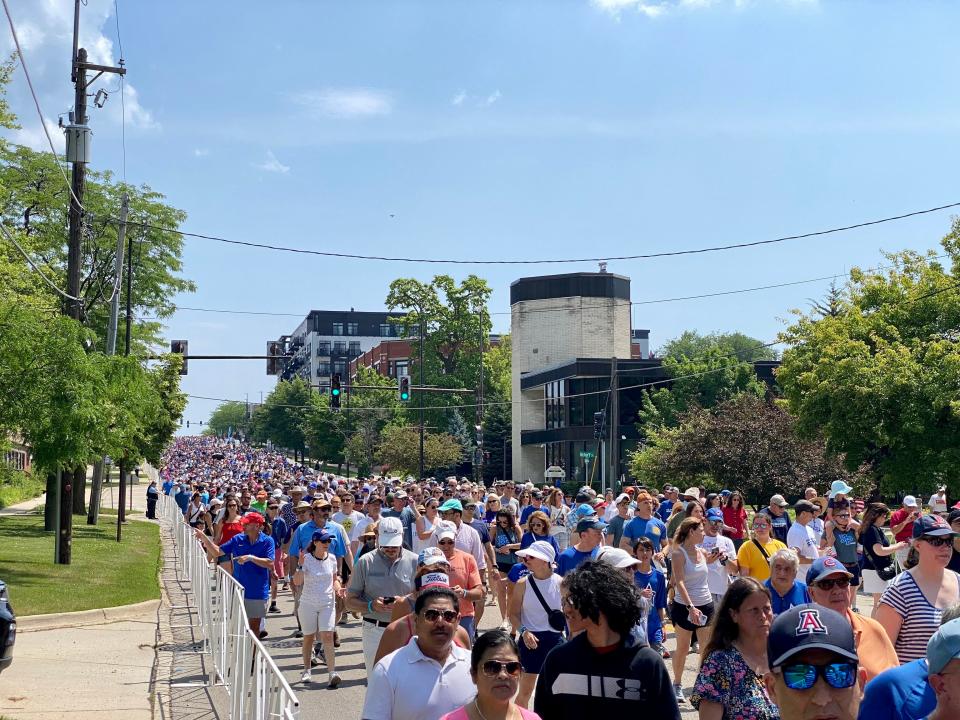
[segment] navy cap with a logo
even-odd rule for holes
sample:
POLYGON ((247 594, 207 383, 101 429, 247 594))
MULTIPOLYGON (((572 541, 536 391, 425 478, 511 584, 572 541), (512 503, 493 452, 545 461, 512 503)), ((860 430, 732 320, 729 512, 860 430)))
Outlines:
POLYGON ((913 524, 912 536, 914 539, 919 538, 925 535, 930 536, 956 535, 951 527, 941 516, 933 514, 923 514, 913 524))
POLYGON ((782 666, 796 655, 810 649, 821 649, 830 651, 854 662, 858 661, 853 631, 850 622, 843 616, 831 609, 811 603, 793 607, 777 616, 771 626, 768 638, 768 652, 769 664, 771 668, 782 666))

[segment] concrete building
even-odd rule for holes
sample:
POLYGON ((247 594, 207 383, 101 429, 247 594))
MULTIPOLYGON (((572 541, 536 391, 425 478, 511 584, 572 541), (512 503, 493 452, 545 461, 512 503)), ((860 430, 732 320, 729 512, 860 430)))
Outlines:
MULTIPOLYGON (((566 383, 532 384, 523 382, 524 376, 579 358, 631 358, 633 351, 631 320, 630 279, 621 275, 587 272, 523 278, 511 284, 512 389, 514 401, 512 419, 513 472, 514 480, 542 481, 545 468, 551 466, 570 467, 564 442, 536 442, 532 433, 548 430, 559 430, 564 421, 557 413, 567 389, 566 383)), ((592 439, 592 415, 589 430, 592 439)))
POLYGON ((281 351, 288 356, 283 362, 279 374, 281 379, 303 378, 323 392, 329 389, 331 375, 339 373, 344 383, 348 378, 350 362, 386 339, 400 338, 400 326, 391 320, 405 315, 397 312, 370 312, 356 311, 352 309, 348 311, 324 311, 312 310, 291 334, 280 337, 281 351))

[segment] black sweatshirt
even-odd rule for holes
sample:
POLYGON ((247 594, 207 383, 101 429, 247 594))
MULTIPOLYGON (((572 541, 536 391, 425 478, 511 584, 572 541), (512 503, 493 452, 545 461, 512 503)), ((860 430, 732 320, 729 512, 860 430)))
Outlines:
POLYGON ((646 646, 626 646, 623 642, 612 651, 599 653, 588 643, 587 633, 583 632, 569 641, 553 649, 547 656, 537 682, 534 710, 543 720, 581 720, 600 717, 596 713, 604 713, 605 717, 632 717, 637 711, 657 720, 680 720, 680 713, 668 672, 659 654, 646 646))

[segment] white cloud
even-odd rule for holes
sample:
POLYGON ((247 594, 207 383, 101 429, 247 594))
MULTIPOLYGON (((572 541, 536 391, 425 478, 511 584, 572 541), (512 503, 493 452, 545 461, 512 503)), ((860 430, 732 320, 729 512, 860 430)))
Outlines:
POLYGON ((490 106, 497 102, 502 96, 502 95, 498 88, 488 95, 485 101, 485 105, 490 106))
POLYGON ((387 115, 392 112, 393 102, 389 93, 369 88, 329 88, 321 90, 299 93, 293 97, 294 102, 309 109, 316 114, 329 117, 344 118, 366 117, 387 115))
POLYGON ((205 148, 195 148, 193 152, 194 156, 199 158, 200 157, 207 157, 210 153, 209 149, 205 148))
POLYGON ((276 157, 272 151, 268 150, 266 154, 266 160, 262 163, 256 165, 254 166, 264 171, 282 174, 289 173, 290 167, 282 164, 276 157))
POLYGON ((455 106, 461 106, 467 98, 467 94, 465 90, 461 90, 455 94, 450 103, 455 106))
MULTIPOLYGON (((42 128, 37 123, 23 123, 21 128, 12 132, 10 139, 13 143, 26 146, 36 151, 49 152, 50 146, 42 128)), ((62 155, 65 151, 65 137, 62 129, 51 119, 45 117, 44 122, 57 153, 62 155)))
POLYGON ((619 19, 623 11, 632 10, 642 15, 652 18, 660 17, 677 10, 695 11, 722 5, 729 4, 738 10, 763 3, 772 3, 797 6, 816 6, 820 0, 591 0, 591 4, 619 19))

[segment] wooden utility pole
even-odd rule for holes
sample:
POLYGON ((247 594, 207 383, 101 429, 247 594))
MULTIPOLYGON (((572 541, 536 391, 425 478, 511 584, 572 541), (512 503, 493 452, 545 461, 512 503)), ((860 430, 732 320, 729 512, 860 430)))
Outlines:
MULTIPOLYGON (((73 54, 71 60, 71 78, 75 86, 75 99, 72 121, 68 130, 68 159, 72 164, 71 194, 70 198, 67 273, 67 295, 76 298, 65 302, 64 314, 80 322, 84 321, 80 296, 81 244, 83 228, 83 203, 86 165, 89 160, 88 145, 90 137, 87 114, 87 92, 89 85, 105 72, 124 75, 126 71, 123 67, 104 66, 88 63, 86 50, 78 47, 81 0, 75 0, 75 9, 73 35, 73 54), (90 70, 97 72, 89 81, 86 73, 90 70)), ((72 545, 72 520, 74 479, 85 478, 86 470, 85 466, 60 473, 58 498, 58 522, 55 554, 57 564, 70 564, 72 545)))

